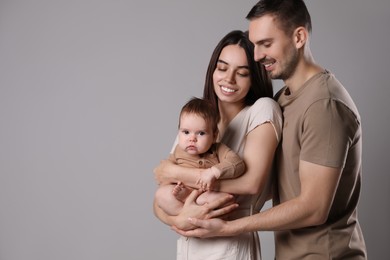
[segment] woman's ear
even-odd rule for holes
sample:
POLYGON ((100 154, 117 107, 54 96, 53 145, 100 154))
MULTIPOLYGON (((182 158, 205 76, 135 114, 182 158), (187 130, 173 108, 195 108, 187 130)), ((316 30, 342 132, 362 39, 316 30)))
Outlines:
POLYGON ((296 28, 294 32, 294 39, 295 47, 298 49, 302 48, 306 43, 308 39, 309 34, 306 28, 301 26, 301 27, 296 28))

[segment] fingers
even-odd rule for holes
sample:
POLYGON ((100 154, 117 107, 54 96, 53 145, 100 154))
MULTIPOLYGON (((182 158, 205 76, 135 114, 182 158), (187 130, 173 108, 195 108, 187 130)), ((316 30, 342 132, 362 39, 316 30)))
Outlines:
POLYGON ((189 203, 195 203, 196 200, 201 193, 203 193, 203 191, 201 190, 194 189, 190 194, 186 200, 185 204, 186 202, 186 204, 189 203))
POLYGON ((173 226, 171 227, 172 229, 173 230, 180 235, 188 237, 196 237, 195 230, 189 230, 187 231, 176 228, 178 227, 173 226))
POLYGON ((211 186, 210 184, 206 183, 200 181, 200 182, 197 183, 197 184, 201 190, 202 189, 204 191, 210 191, 212 187, 211 186))
MULTIPOLYGON (((197 228, 189 230, 184 230, 180 229, 175 226, 170 227, 177 233, 183 236, 190 237, 195 237, 202 238, 204 234, 203 234, 205 231, 206 230, 198 228, 200 227, 200 226, 197 228)), ((197 219, 189 218, 189 221, 192 222, 200 224, 204 224, 200 222, 202 221, 201 220, 197 219)))
POLYGON ((179 234, 188 237, 195 237, 202 238, 218 236, 220 234, 219 232, 222 228, 223 222, 220 220, 214 220, 214 224, 211 220, 203 220, 195 218, 188 218, 188 220, 192 225, 196 227, 195 229, 185 230, 178 229, 177 227, 173 226, 171 228, 179 234))
POLYGON ((238 204, 234 202, 233 198, 235 198, 230 194, 225 194, 227 195, 223 197, 214 201, 209 202, 206 206, 210 209, 207 214, 206 217, 207 219, 212 218, 219 217, 228 213, 232 211, 238 207, 238 204))
POLYGON ((204 182, 200 179, 198 179, 196 183, 197 186, 198 184, 198 187, 204 191, 208 190, 208 186, 207 183, 204 182))
POLYGON ((219 217, 231 212, 239 206, 237 203, 235 203, 226 206, 222 208, 216 209, 212 211, 211 211, 206 215, 206 219, 209 219, 219 217))
POLYGON ((228 203, 233 201, 233 195, 229 194, 227 194, 221 198, 212 201, 208 203, 209 208, 212 209, 216 209, 221 207, 228 203))
POLYGON ((188 218, 188 221, 193 225, 198 227, 199 228, 205 228, 207 227, 206 223, 207 225, 207 221, 201 220, 202 219, 192 218, 188 218))

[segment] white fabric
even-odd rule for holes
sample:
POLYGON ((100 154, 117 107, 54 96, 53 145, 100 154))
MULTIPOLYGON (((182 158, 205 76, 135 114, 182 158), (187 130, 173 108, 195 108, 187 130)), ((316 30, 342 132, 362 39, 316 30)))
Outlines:
MULTIPOLYGON (((178 241, 177 246, 177 260, 214 260, 223 259, 227 260, 231 259, 250 260, 261 260, 259 236, 254 232, 240 235, 241 236, 218 238, 202 239, 181 237, 178 241)), ((248 133, 258 126, 268 121, 273 125, 278 142, 281 138, 282 122, 281 109, 277 103, 271 98, 261 98, 253 105, 245 108, 231 121, 224 134, 221 141, 242 157, 244 152, 246 137, 248 133)), ((237 201, 240 205, 238 210, 234 215, 235 218, 253 214, 259 212, 263 205, 271 184, 269 182, 262 194, 252 195, 238 196, 237 201)))

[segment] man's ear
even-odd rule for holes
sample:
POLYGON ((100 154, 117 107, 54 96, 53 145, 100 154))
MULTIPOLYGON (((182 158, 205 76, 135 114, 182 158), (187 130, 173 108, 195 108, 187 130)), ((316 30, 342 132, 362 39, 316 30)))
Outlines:
POLYGON ((294 32, 294 39, 295 47, 298 49, 302 48, 306 43, 308 39, 309 35, 309 34, 306 28, 301 26, 301 27, 296 28, 294 32))

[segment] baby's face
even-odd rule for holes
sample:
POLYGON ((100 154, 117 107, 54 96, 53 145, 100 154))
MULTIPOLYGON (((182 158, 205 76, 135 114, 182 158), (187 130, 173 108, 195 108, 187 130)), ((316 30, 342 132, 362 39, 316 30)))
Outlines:
POLYGON ((195 114, 189 113, 183 113, 180 119, 179 138, 178 143, 181 149, 182 149, 188 153, 196 155, 198 154, 202 154, 208 151, 212 144, 214 143, 215 137, 211 127, 203 118, 195 114))

